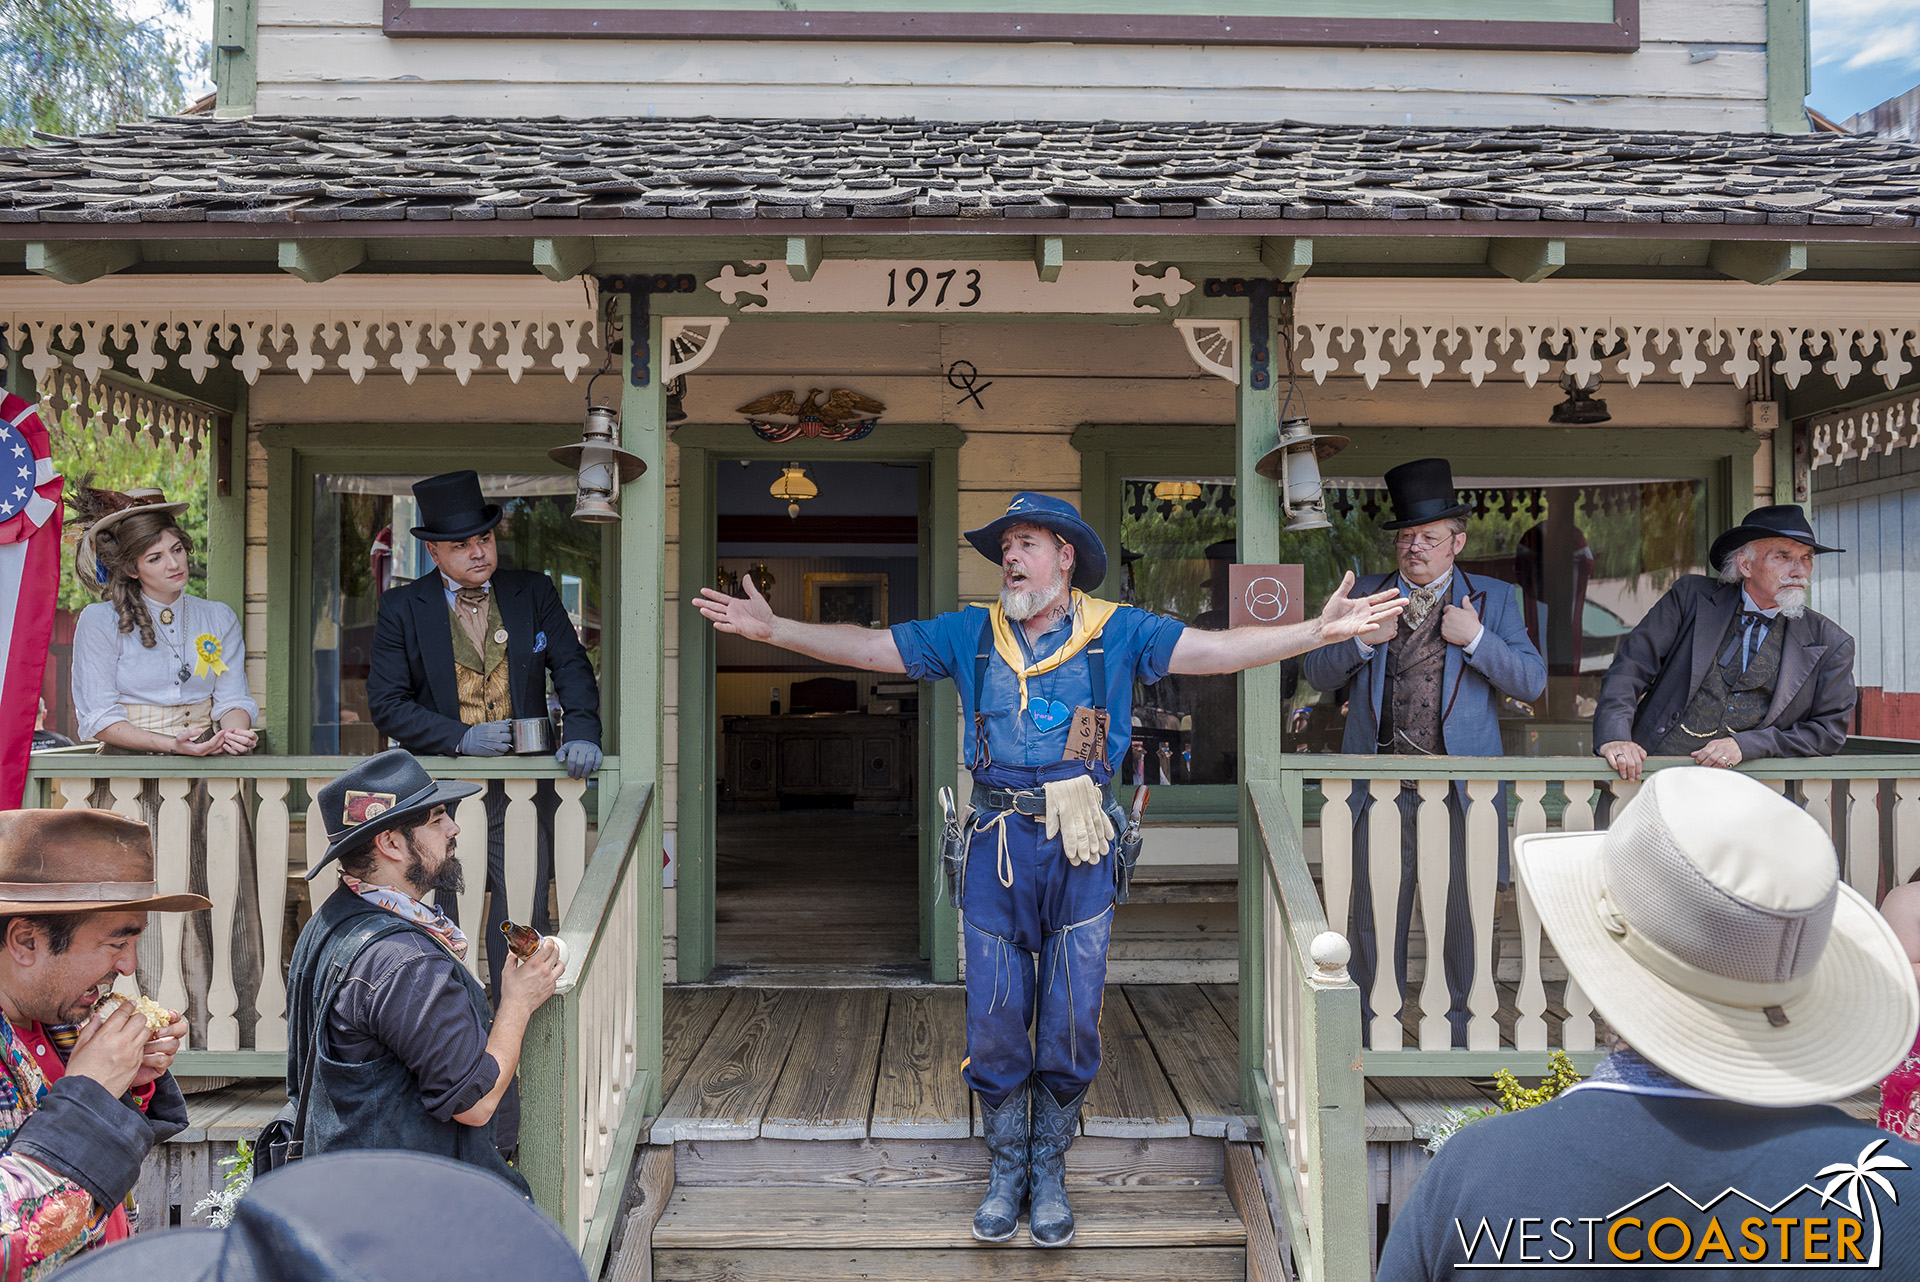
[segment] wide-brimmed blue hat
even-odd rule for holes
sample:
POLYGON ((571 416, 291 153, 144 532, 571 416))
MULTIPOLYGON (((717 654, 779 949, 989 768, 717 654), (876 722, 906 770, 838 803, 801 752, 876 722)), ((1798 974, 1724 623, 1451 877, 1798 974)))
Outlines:
POLYGON ((309 880, 338 855, 371 841, 373 837, 411 816, 423 815, 438 806, 481 792, 480 786, 462 782, 434 780, 407 750, 396 747, 368 758, 321 787, 314 798, 328 841, 326 852, 307 874, 309 880))
POLYGON ((1065 500, 1033 492, 1024 491, 1016 494, 1003 515, 984 526, 965 534, 966 540, 996 566, 1002 562, 1001 537, 1008 528, 1023 524, 1035 525, 1053 531, 1076 549, 1076 558, 1070 586, 1089 592, 1103 582, 1107 569, 1107 555, 1099 536, 1081 517, 1076 508, 1065 500))

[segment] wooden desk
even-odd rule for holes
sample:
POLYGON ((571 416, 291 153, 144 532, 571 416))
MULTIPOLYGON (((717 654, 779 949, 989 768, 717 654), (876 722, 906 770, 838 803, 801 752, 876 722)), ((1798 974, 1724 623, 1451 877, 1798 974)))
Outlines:
POLYGON ((722 721, 726 783, 717 808, 727 811, 770 811, 779 809, 782 797, 848 796, 857 812, 911 815, 914 810, 916 717, 854 713, 817 713, 799 715, 726 717, 722 721))

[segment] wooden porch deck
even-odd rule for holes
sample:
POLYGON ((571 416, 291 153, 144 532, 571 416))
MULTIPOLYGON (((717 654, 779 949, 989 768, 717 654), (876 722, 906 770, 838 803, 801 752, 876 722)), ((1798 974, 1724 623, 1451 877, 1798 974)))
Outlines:
MULTIPOLYGON (((667 990, 661 1112, 653 1123, 650 1142, 773 1139, 952 1139, 979 1133, 975 1104, 962 1079, 965 993, 958 987, 868 988, 750 988, 689 986, 667 990)), ((1238 1088, 1237 985, 1108 985, 1101 1017, 1104 1062, 1083 1111, 1083 1134, 1131 1138, 1244 1137, 1238 1088)))

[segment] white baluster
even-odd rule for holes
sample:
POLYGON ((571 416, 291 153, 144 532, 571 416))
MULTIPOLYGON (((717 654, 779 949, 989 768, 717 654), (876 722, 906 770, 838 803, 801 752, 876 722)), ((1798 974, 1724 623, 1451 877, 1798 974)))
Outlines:
POLYGON ((1374 1014, 1369 1033, 1369 1044, 1375 1051, 1404 1049, 1403 1031, 1399 1018, 1402 1003, 1395 972, 1396 932, 1402 845, 1400 813, 1397 802, 1400 786, 1397 779, 1374 779, 1369 789, 1373 802, 1369 812, 1368 858, 1369 864, 1369 894, 1373 911, 1374 939, 1374 975, 1370 999, 1374 1014))
POLYGON ((1596 1047, 1596 1030, 1592 1016, 1593 1004, 1576 980, 1570 976, 1566 984, 1564 1004, 1567 1010, 1561 1038, 1563 1048, 1569 1051, 1586 1051, 1596 1047))
POLYGON ((535 886, 536 870, 537 817, 533 801, 538 781, 531 779, 509 779, 504 786, 508 800, 504 829, 504 871, 508 905, 507 914, 511 921, 521 924, 531 924, 536 896, 545 897, 546 886, 535 886))
POLYGON ((1594 804, 1597 793, 1593 780, 1568 780, 1563 782, 1563 790, 1567 799, 1567 807, 1563 814, 1561 827, 1563 831, 1591 831, 1594 827, 1594 804))
MULTIPOLYGON (((319 791, 332 780, 325 778, 308 778, 306 782, 308 801, 305 824, 306 868, 309 873, 321 863, 330 842, 318 801, 319 791)), ((339 863, 335 860, 308 880, 309 907, 316 912, 337 889, 340 883, 339 863)))
POLYGON ((260 778, 255 785, 259 800, 256 818, 256 873, 262 929, 261 977, 256 1002, 255 1049, 281 1051, 287 1049, 285 1012, 286 1002, 281 963, 291 827, 286 803, 291 781, 283 778, 260 778))
POLYGON ((89 807, 91 795, 97 781, 90 778, 62 778, 54 781, 54 790, 61 809, 83 809, 89 807))
MULTIPOLYGON (((109 781, 111 803, 110 808, 116 813, 133 820, 145 822, 146 818, 140 799, 143 781, 139 778, 115 777, 109 781)), ((187 780, 171 781, 177 783, 180 797, 184 797, 189 785, 187 780)), ((182 810, 180 821, 184 826, 189 821, 182 810)), ((162 797, 166 796, 166 783, 161 784, 162 797)), ((162 809, 161 820, 165 822, 166 812, 162 809)), ((186 890, 183 882, 181 890, 186 890)))
POLYGON ((553 860, 558 899, 556 925, 564 922, 574 894, 583 876, 589 853, 587 849, 587 822, 583 801, 586 781, 561 778, 555 782, 558 805, 553 821, 553 860))
POLYGON ((1475 779, 1465 783, 1470 804, 1466 817, 1466 857, 1470 911, 1474 931, 1473 977, 1468 999, 1470 1017, 1467 1033, 1468 1050, 1499 1050, 1497 1014, 1499 997, 1495 979, 1495 911, 1499 829, 1505 818, 1498 810, 1499 790, 1498 781, 1475 779))
MULTIPOLYGON (((1446 1016, 1451 1001, 1444 968, 1447 924, 1446 904, 1451 881, 1449 816, 1446 805, 1449 783, 1443 779, 1420 780, 1417 786, 1419 801, 1415 822, 1417 881, 1426 955, 1425 975, 1420 995, 1419 1045, 1422 1050, 1448 1050, 1451 1045, 1451 1029, 1446 1016)), ((1376 939, 1391 938, 1391 933, 1376 930, 1376 939)), ((1385 957, 1389 950, 1382 946, 1381 953, 1385 957)))
POLYGON ((210 801, 206 819, 208 896, 212 901, 212 968, 207 1000, 207 1049, 222 1052, 239 1049, 238 1000, 233 968, 233 932, 242 915, 240 911, 238 779, 214 778, 206 780, 210 801))
POLYGON ((1879 800, 1879 779, 1869 778, 1839 781, 1848 793, 1845 807, 1847 839, 1846 865, 1848 883, 1872 904, 1878 904, 1881 861, 1879 800))
MULTIPOLYGON (((155 832, 155 866, 157 894, 164 895, 188 893, 191 831, 191 817, 186 798, 191 782, 183 777, 159 780, 160 801, 155 832)), ((182 952, 186 920, 183 914, 165 913, 157 915, 160 927, 162 962, 156 1001, 170 1010, 185 1012, 187 1001, 182 952)), ((114 779, 112 786, 117 801, 123 781, 134 785, 137 793, 138 781, 114 779)))
MULTIPOLYGON (((1518 1013, 1514 1034, 1515 1048, 1521 1050, 1544 1050, 1547 1046, 1547 1031, 1544 1017, 1546 999, 1542 976, 1542 939, 1540 918, 1522 879, 1515 878, 1522 937, 1522 974, 1516 1002, 1518 1013)), ((1521 780, 1514 784, 1519 801, 1514 822, 1513 836, 1516 841, 1521 836, 1545 831, 1546 823, 1542 801, 1546 782, 1539 780, 1521 780)))
POLYGON ((1895 781, 1895 808, 1892 828, 1896 884, 1905 884, 1920 867, 1920 779, 1904 778, 1895 781))
POLYGON ((1323 800, 1320 816, 1322 887, 1329 928, 1347 934, 1352 892, 1353 854, 1353 815, 1349 800, 1352 783, 1350 779, 1329 778, 1320 780, 1320 789, 1323 800))
POLYGON ((1640 780, 1630 781, 1622 780, 1615 778, 1608 783, 1615 800, 1610 815, 1615 818, 1638 792, 1643 784, 1640 780))
MULTIPOLYGON (((485 806, 485 781, 470 781, 483 789, 453 804, 452 811, 464 850, 479 854, 468 858, 464 887, 457 897, 459 921, 470 942, 463 962, 471 974, 486 983, 486 973, 480 966, 480 946, 486 923, 483 901, 487 879, 488 821, 485 806)), ((485 946, 490 951, 505 947, 504 939, 486 939, 485 946)))
POLYGON ((1831 780, 1822 778, 1811 778, 1800 781, 1804 807, 1816 820, 1829 839, 1838 843, 1835 833, 1833 806, 1833 785, 1831 780))

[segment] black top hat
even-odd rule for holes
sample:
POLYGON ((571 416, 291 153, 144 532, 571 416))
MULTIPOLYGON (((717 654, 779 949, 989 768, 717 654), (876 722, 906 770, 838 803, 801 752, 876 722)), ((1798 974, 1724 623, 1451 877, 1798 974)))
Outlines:
POLYGON ((1716 538, 1710 549, 1709 564, 1716 571, 1721 571, 1727 558, 1740 547, 1755 540, 1769 538, 1786 538, 1805 544, 1816 553, 1841 552, 1845 550, 1822 545, 1818 542, 1802 509, 1797 504, 1763 506, 1750 512, 1743 521, 1716 538))
POLYGON ((1387 471, 1385 477, 1395 515, 1395 520, 1379 523, 1382 530, 1395 530, 1422 525, 1470 513, 1471 507, 1457 501, 1450 465, 1446 459, 1428 458, 1401 464, 1387 471))
POLYGON ((500 505, 485 502, 476 471, 464 470, 437 475, 415 483, 412 488, 418 507, 420 524, 410 531, 416 539, 432 542, 458 542, 483 533, 495 527, 503 517, 500 505))
POLYGON ((231 1226, 224 1230, 182 1228, 165 1233, 147 1233, 81 1258, 60 1274, 77 1282, 114 1282, 135 1277, 165 1282, 232 1282, 236 1279, 273 1279, 277 1282, 392 1282, 425 1278, 525 1279, 543 1282, 588 1282, 581 1258, 557 1227, 506 1181, 472 1166, 439 1156, 390 1150, 347 1150, 309 1157, 263 1176, 238 1204, 231 1226))
POLYGON ((320 788, 316 801, 329 843, 324 855, 307 874, 309 879, 342 853, 358 847, 407 818, 481 791, 479 786, 467 783, 435 781, 406 749, 394 748, 368 758, 320 788))

